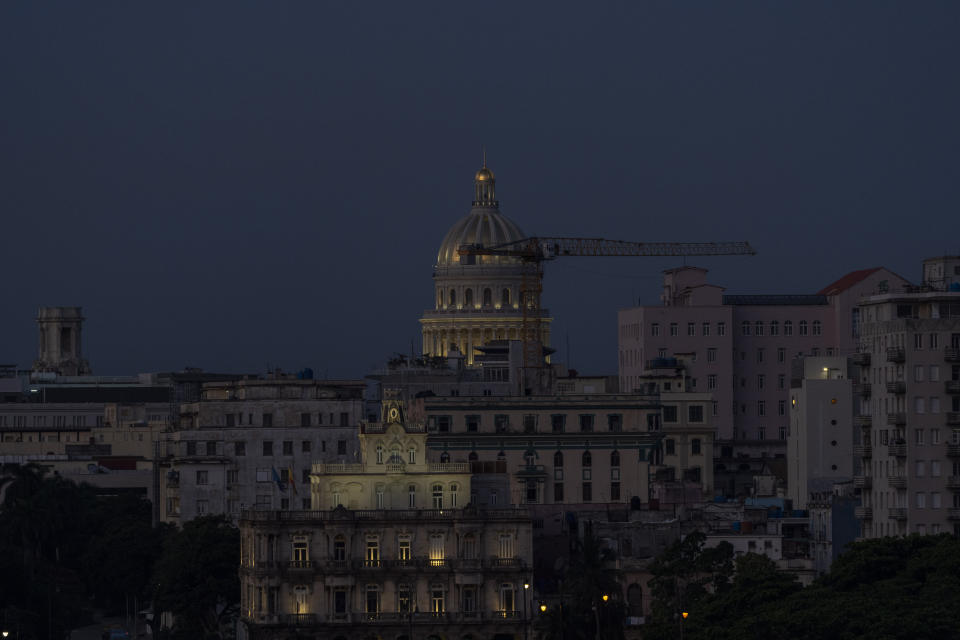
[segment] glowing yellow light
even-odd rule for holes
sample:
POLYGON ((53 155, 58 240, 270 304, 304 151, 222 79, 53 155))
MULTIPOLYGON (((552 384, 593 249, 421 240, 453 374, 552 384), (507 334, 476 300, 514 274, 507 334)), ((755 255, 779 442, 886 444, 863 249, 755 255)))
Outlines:
POLYGON ((682 611, 682 616, 685 620, 688 616, 688 612, 684 611, 683 613, 682 611))
POLYGON ((605 602, 608 601, 609 597, 609 595, 605 594, 602 596, 602 600, 605 602))
POLYGON ((547 608, 548 607, 544 604, 541 604, 540 607, 541 612, 545 612, 547 608))

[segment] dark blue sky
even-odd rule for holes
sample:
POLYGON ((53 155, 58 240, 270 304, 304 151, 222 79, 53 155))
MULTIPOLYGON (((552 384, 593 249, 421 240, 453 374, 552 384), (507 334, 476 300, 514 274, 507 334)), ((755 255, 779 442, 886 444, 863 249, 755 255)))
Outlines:
MULTIPOLYGON (((629 240, 750 240, 759 256, 700 260, 730 292, 811 293, 851 269, 884 265, 916 281, 922 257, 960 251, 957 205, 960 194, 960 2, 694 2, 550 3, 246 2, 23 2, 0 3, 0 239, 5 275, 0 330, 0 361, 29 365, 35 354, 34 314, 39 305, 82 305, 88 317, 85 348, 96 373, 110 374, 200 366, 213 371, 312 367, 331 376, 358 376, 419 337, 418 316, 432 301, 431 267, 446 229, 468 211, 482 143, 497 177, 502 210, 530 234, 597 236, 629 240)), ((616 310, 638 299, 655 303, 662 269, 680 264, 677 260, 568 258, 548 265, 544 299, 555 317, 555 342, 581 372, 616 371, 616 310)))

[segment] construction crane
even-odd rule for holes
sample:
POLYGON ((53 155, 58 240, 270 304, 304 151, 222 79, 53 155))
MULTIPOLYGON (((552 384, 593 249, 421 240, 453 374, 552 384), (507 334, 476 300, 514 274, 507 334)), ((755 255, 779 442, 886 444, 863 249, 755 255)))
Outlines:
POLYGON ((496 256, 517 258, 523 265, 519 300, 522 311, 523 366, 525 379, 521 384, 526 385, 529 373, 542 367, 543 359, 541 327, 542 322, 541 305, 543 262, 566 256, 588 256, 599 257, 622 256, 694 256, 755 255, 756 251, 746 242, 709 242, 701 243, 679 242, 658 242, 648 243, 611 240, 599 238, 555 237, 528 237, 516 241, 490 246, 475 244, 461 245, 458 250, 462 265, 474 264, 477 256, 496 256))

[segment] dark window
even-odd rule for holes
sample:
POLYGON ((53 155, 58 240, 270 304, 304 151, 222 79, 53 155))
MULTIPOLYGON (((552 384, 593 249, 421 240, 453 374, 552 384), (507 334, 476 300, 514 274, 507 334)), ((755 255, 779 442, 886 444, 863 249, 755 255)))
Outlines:
POLYGON ((307 453, 311 452, 312 445, 311 441, 307 440, 308 441, 302 441, 302 452, 307 453))
POLYGON ((663 410, 663 419, 664 423, 677 423, 677 406, 664 406, 662 410, 663 410))
POLYGON ((688 405, 688 418, 690 422, 703 422, 704 418, 703 413, 703 405, 688 405))
POLYGON ((437 432, 444 433, 449 433, 451 429, 452 420, 451 416, 447 415, 440 416, 435 416, 434 422, 437 432))
POLYGON ((523 416, 524 433, 532 433, 536 432, 537 418, 536 414, 528 414, 523 416))
POLYGON ((272 441, 264 441, 262 444, 262 455, 267 456, 273 456, 273 445, 272 441))
POLYGON ((191 456, 196 455, 196 441, 188 441, 186 445, 186 455, 191 456))
POLYGON ((301 419, 301 427, 311 427, 311 413, 301 413, 300 417, 301 419))
POLYGON ((582 487, 582 502, 592 502, 592 482, 583 482, 582 487))
POLYGON ((562 452, 558 451, 554 454, 554 460, 553 462, 555 467, 562 468, 563 466, 563 456, 562 452))
POLYGON ((273 418, 272 413, 264 413, 262 419, 262 427, 273 427, 273 418))
POLYGON ((608 424, 608 430, 612 432, 618 432, 622 431, 622 423, 623 419, 621 414, 610 414, 607 416, 608 424))
POLYGON ((701 455, 701 441, 698 437, 691 440, 691 453, 694 455, 701 455))
POLYGON ((245 456, 245 442, 235 442, 234 445, 234 454, 237 456, 245 456))
POLYGON ((553 414, 551 418, 552 431, 555 433, 559 433, 564 432, 565 428, 565 420, 566 416, 562 414, 553 414))
MULTIPOLYGON (((310 485, 310 469, 302 469, 302 484, 306 485, 310 485)), ((309 499, 307 504, 309 505, 309 499)))
POLYGON ((283 455, 293 455, 293 441, 284 441, 282 447, 283 445, 283 455))
POLYGON ((337 440, 337 455, 346 455, 347 451, 347 446, 346 440, 337 440))
POLYGON ((206 444, 206 455, 211 456, 216 456, 216 441, 207 441, 206 444))
POLYGON ((587 451, 582 454, 582 467, 591 467, 592 463, 592 457, 589 451, 587 451))
POLYGON ((579 417, 580 427, 581 432, 592 432, 594 425, 594 416, 591 414, 581 414, 579 417))
POLYGON ((611 467, 620 467, 620 455, 618 451, 613 451, 610 455, 610 463, 611 467))
POLYGON ((668 455, 675 455, 675 441, 672 439, 666 439, 665 442, 665 453, 668 455))
POLYGON ((620 500, 620 482, 611 482, 611 486, 610 493, 611 500, 620 500))
POLYGON ((558 503, 562 502, 564 498, 563 491, 563 483, 554 483, 554 502, 558 503))
POLYGON ((234 427, 235 425, 235 418, 234 414, 226 414, 225 416, 226 422, 226 426, 229 427, 234 427))
POLYGON ((349 427, 349 412, 340 412, 340 427, 349 427))
POLYGON ((467 432, 478 432, 480 423, 480 416, 476 415, 467 415, 466 418, 466 428, 467 432))
POLYGON ((505 415, 495 415, 494 418, 495 428, 496 432, 506 432, 508 428, 509 424, 509 416, 505 415))

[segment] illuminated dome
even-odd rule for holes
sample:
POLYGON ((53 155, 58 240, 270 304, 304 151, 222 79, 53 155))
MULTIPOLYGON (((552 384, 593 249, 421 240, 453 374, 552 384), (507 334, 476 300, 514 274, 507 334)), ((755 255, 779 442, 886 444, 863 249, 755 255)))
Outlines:
MULTIPOLYGON (((485 208, 474 208, 470 213, 455 224, 446 235, 441 245, 437 259, 437 266, 457 265, 460 261, 458 250, 462 244, 481 244, 489 246, 520 240, 526 237, 520 228, 498 211, 485 208)), ((477 256, 477 263, 493 264, 514 263, 515 259, 490 256, 477 256)))
MULTIPOLYGON (((458 221, 447 233, 438 252, 437 267, 459 266, 460 262, 458 250, 462 244, 482 244, 486 246, 492 246, 522 239, 526 236, 518 226, 499 212, 499 204, 495 197, 495 180, 494 173, 484 165, 475 175, 475 194, 472 209, 468 215, 458 221)), ((478 256, 475 263, 484 265, 497 264, 514 264, 516 259, 488 256, 478 256)))

